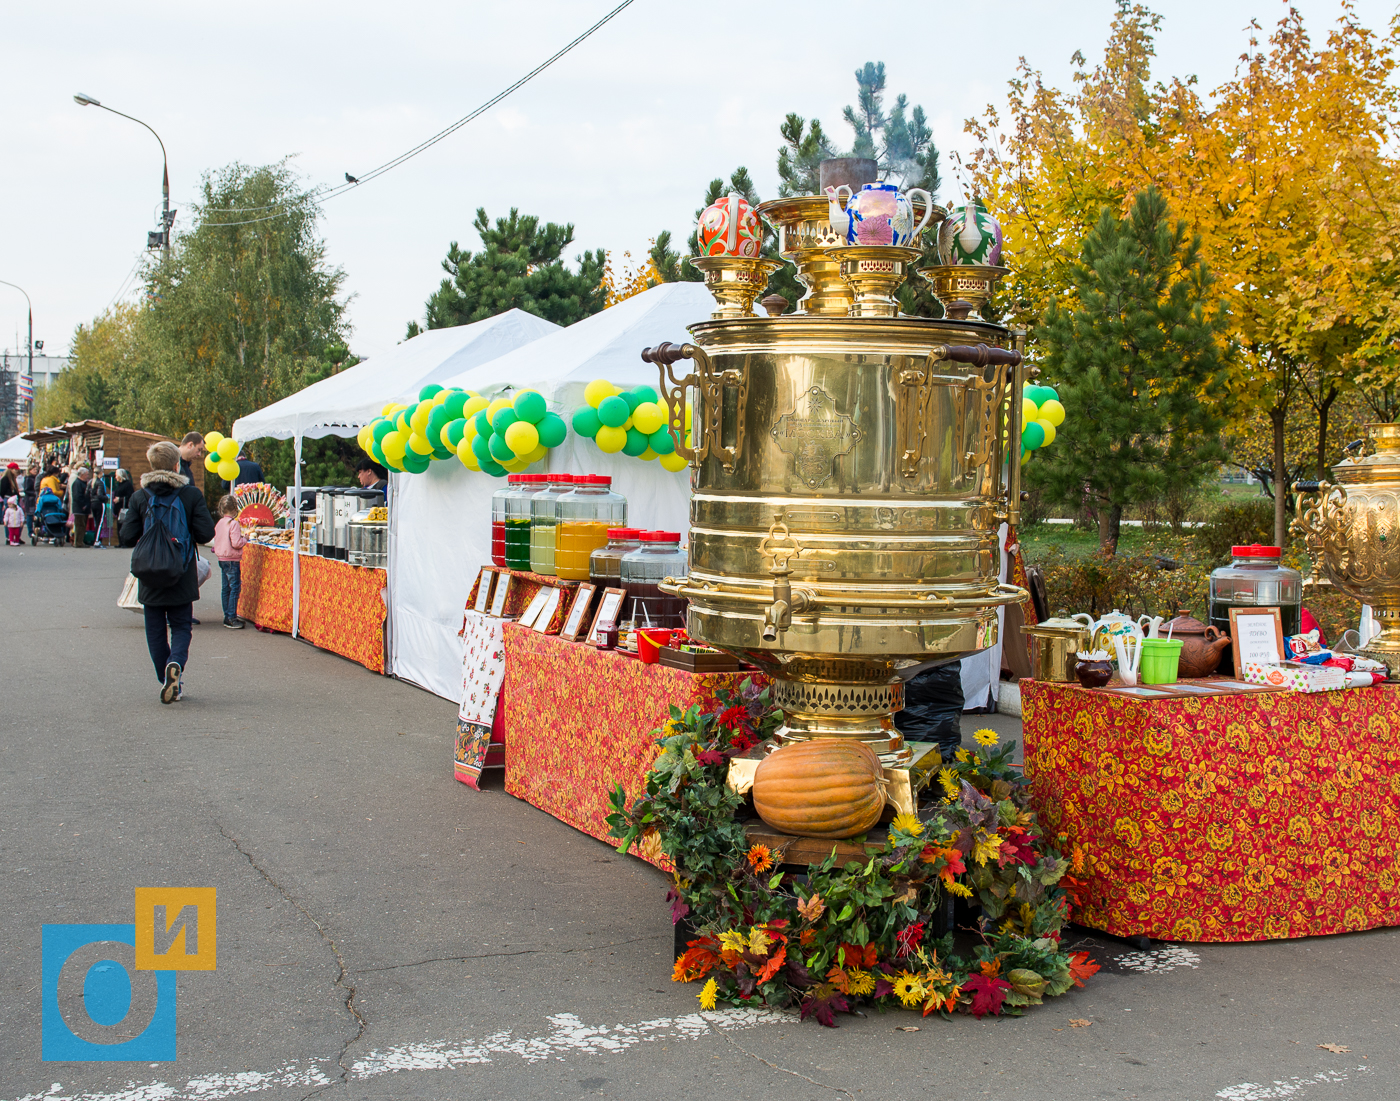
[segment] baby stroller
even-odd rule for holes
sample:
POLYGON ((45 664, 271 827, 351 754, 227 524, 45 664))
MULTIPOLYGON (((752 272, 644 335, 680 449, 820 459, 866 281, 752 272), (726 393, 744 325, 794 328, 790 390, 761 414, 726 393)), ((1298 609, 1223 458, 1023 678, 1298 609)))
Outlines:
POLYGON ((46 542, 54 546, 63 546, 67 539, 67 510, 61 499, 50 491, 46 490, 37 499, 35 510, 31 545, 37 546, 39 542, 46 542))

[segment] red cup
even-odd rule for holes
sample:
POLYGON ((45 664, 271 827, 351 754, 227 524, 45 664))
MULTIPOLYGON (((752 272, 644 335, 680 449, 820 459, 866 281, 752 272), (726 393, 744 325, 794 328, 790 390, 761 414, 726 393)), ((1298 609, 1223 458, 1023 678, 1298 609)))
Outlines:
POLYGON ((645 628, 638 630, 638 655, 642 663, 653 664, 659 662, 659 648, 667 646, 673 633, 672 629, 645 628))

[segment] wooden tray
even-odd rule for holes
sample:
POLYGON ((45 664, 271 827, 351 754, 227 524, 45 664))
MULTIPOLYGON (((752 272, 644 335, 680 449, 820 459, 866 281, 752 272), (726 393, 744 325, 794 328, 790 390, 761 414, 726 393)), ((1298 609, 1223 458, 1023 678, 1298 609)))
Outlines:
POLYGON ((738 672, 741 667, 737 659, 726 653, 698 653, 683 651, 670 647, 660 647, 659 652, 659 660, 660 664, 698 674, 725 672, 738 672))

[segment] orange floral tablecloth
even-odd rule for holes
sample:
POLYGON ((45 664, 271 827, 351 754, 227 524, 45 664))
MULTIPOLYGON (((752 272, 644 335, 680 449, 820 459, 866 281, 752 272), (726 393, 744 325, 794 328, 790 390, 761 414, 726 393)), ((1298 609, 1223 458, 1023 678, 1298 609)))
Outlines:
POLYGON ((1074 921, 1115 935, 1212 942, 1247 941, 1318 935, 1400 924, 1400 687, 1390 685, 1315 694, 1278 692, 1138 702, 1066 685, 1021 681, 1026 769, 1041 822, 1083 851, 1085 864, 1074 921))
MULTIPOLYGON (((300 610, 299 635, 313 644, 354 661, 377 673, 384 673, 384 636, 386 571, 304 554, 300 560, 300 610)), ((242 583, 238 609, 240 616, 265 629, 289 634, 292 623, 292 553, 288 550, 249 544, 244 550, 240 572, 242 583)))
POLYGON ((695 674, 630 658, 506 623, 504 629, 505 789, 509 792, 589 835, 607 840, 608 795, 620 782, 631 798, 643 791, 645 774, 658 752, 654 730, 669 718, 669 706, 712 705, 716 688, 737 690, 747 676, 766 684, 764 675, 754 672, 695 674))

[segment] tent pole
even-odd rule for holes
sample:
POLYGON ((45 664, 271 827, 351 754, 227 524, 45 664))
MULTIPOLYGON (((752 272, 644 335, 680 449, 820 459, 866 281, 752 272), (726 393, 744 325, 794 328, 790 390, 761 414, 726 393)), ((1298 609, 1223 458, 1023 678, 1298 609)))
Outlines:
POLYGON ((291 635, 294 639, 298 637, 299 619, 299 560, 300 554, 301 474, 302 438, 299 430, 294 433, 294 527, 292 573, 292 614, 291 635))

